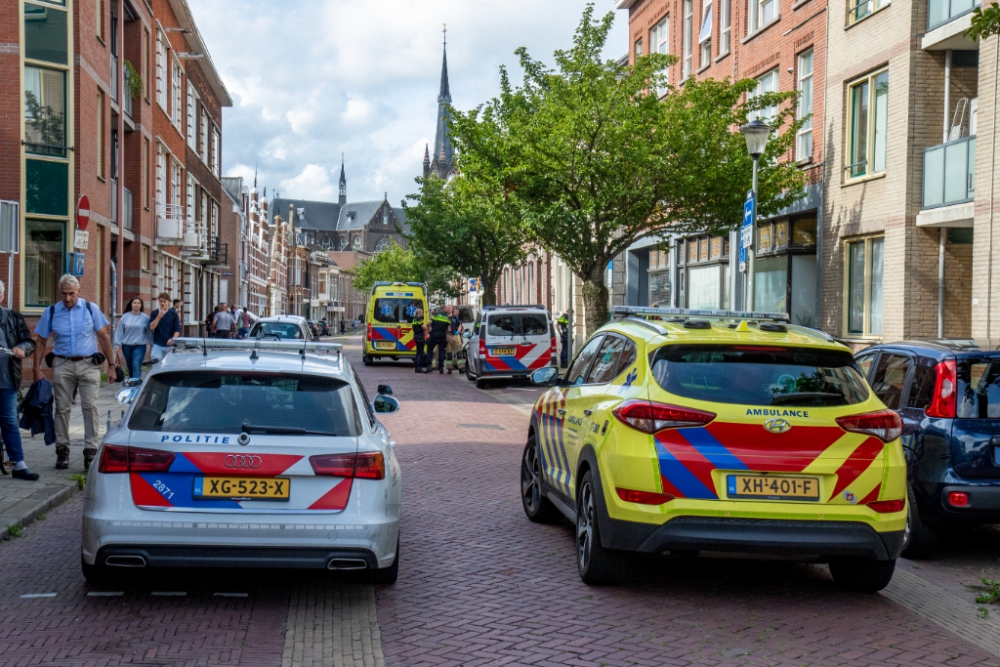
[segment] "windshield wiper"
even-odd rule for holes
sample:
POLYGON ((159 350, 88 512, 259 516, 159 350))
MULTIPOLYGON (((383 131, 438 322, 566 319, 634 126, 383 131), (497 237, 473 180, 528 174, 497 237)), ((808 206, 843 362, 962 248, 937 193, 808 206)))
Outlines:
POLYGON ((248 434, 256 433, 261 434, 288 435, 311 435, 337 437, 336 433, 330 432, 310 430, 299 427, 271 426, 256 425, 244 421, 241 425, 241 431, 248 434))
POLYGON ((842 394, 829 392, 795 392, 791 393, 772 396, 772 405, 780 405, 800 401, 828 399, 837 399, 843 401, 844 397, 842 394))

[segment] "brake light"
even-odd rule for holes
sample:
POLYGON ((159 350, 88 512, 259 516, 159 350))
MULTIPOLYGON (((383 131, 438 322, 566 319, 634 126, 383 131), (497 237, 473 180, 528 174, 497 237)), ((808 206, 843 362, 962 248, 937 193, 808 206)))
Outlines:
POLYGON ((969 504, 969 494, 965 492, 950 492, 948 495, 948 500, 949 504, 955 507, 967 507, 969 504))
POLYGON ((905 507, 905 499, 899 499, 897 500, 888 500, 868 502, 867 506, 874 511, 880 513, 894 513, 902 511, 905 507))
POLYGON ((103 448, 98 467, 99 473, 154 472, 167 472, 176 458, 175 452, 107 444, 103 448))
POLYGON ((313 456, 309 459, 314 472, 318 476, 329 476, 379 480, 385 478, 385 462, 382 452, 372 453, 319 455, 313 456))
POLYGON ((955 359, 939 362, 935 367, 936 378, 933 397, 931 403, 924 413, 929 417, 948 418, 956 417, 957 395, 956 387, 957 377, 957 368, 955 359))
POLYGON ((632 399, 623 403, 613 411, 613 415, 620 421, 638 430, 651 434, 668 429, 703 426, 715 419, 717 414, 688 408, 636 399, 632 399))
POLYGON ((624 501, 640 504, 653 505, 661 505, 674 499, 674 496, 669 494, 635 490, 620 488, 616 488, 617 495, 624 501))
POLYGON ((487 355, 487 349, 484 338, 480 335, 479 342, 479 356, 482 358, 487 355))
POLYGON ((902 429, 902 422, 900 416, 891 410, 886 409, 879 411, 840 417, 835 420, 844 431, 866 434, 877 438, 887 443, 900 437, 902 429))
POLYGON ((366 328, 366 338, 368 342, 371 342, 373 338, 372 333, 372 325, 371 323, 367 323, 366 328))
POLYGON ((771 346, 760 346, 738 345, 731 348, 736 351, 751 352, 776 353, 784 353, 788 352, 788 348, 771 346))

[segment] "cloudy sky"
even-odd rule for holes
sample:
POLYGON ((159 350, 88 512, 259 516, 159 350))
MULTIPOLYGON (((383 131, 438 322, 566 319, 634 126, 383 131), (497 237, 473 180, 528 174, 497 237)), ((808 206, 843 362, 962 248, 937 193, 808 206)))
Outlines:
MULTIPOLYGON (((441 65, 442 23, 448 27, 448 62, 453 106, 467 110, 498 94, 498 67, 505 63, 519 80, 514 49, 525 45, 533 57, 550 63, 553 50, 567 47, 587 1, 581 0, 288 0, 189 0, 194 17, 235 104, 223 114, 223 174, 252 180, 256 163, 259 184, 286 197, 335 201, 341 153, 345 154, 349 201, 381 199, 386 191, 394 205, 415 189, 413 178, 421 173, 425 143, 433 143, 441 65)), ((617 57, 627 52, 627 12, 618 11, 606 56, 617 57)), ((594 0, 599 13, 614 11, 614 0, 594 0)))

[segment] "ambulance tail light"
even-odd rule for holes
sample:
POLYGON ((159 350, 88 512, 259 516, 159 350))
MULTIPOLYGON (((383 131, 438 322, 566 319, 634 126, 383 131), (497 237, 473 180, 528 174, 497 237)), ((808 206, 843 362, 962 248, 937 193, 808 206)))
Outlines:
POLYGON ((839 426, 845 431, 864 434, 875 437, 887 443, 900 437, 902 430, 902 422, 900 416, 891 410, 886 409, 879 411, 840 417, 836 419, 839 426))
POLYGON ((616 492, 620 499, 626 502, 649 505, 662 505, 674 499, 674 496, 668 494, 620 488, 616 486, 616 492))
POLYGON ((613 411, 613 415, 621 422, 631 427, 649 434, 654 434, 663 430, 680 428, 704 426, 715 419, 717 414, 684 407, 636 399, 631 399, 623 403, 613 411))
POLYGON ((373 338, 372 329, 372 325, 371 323, 367 323, 366 328, 366 338, 368 342, 372 342, 373 338))
POLYGON ((947 360, 939 363, 935 366, 936 380, 932 400, 925 413, 928 417, 945 418, 956 418, 957 394, 956 388, 957 380, 957 365, 955 360, 947 360))
POLYGON ((895 500, 885 500, 869 502, 867 506, 874 511, 878 513, 894 513, 902 511, 905 509, 905 499, 897 499, 895 500))
POLYGON ((168 472, 177 455, 173 452, 120 445, 106 444, 102 450, 97 470, 101 473, 150 472, 168 472))

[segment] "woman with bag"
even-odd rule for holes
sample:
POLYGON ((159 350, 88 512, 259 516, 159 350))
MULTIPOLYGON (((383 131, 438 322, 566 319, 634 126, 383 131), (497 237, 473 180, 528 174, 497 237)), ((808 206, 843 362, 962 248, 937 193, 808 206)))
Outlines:
POLYGON ((137 296, 129 301, 127 311, 122 314, 115 332, 116 356, 119 349, 124 357, 129 370, 129 378, 136 379, 141 378, 141 366, 146 354, 150 335, 149 316, 143 312, 144 306, 142 299, 137 296))

